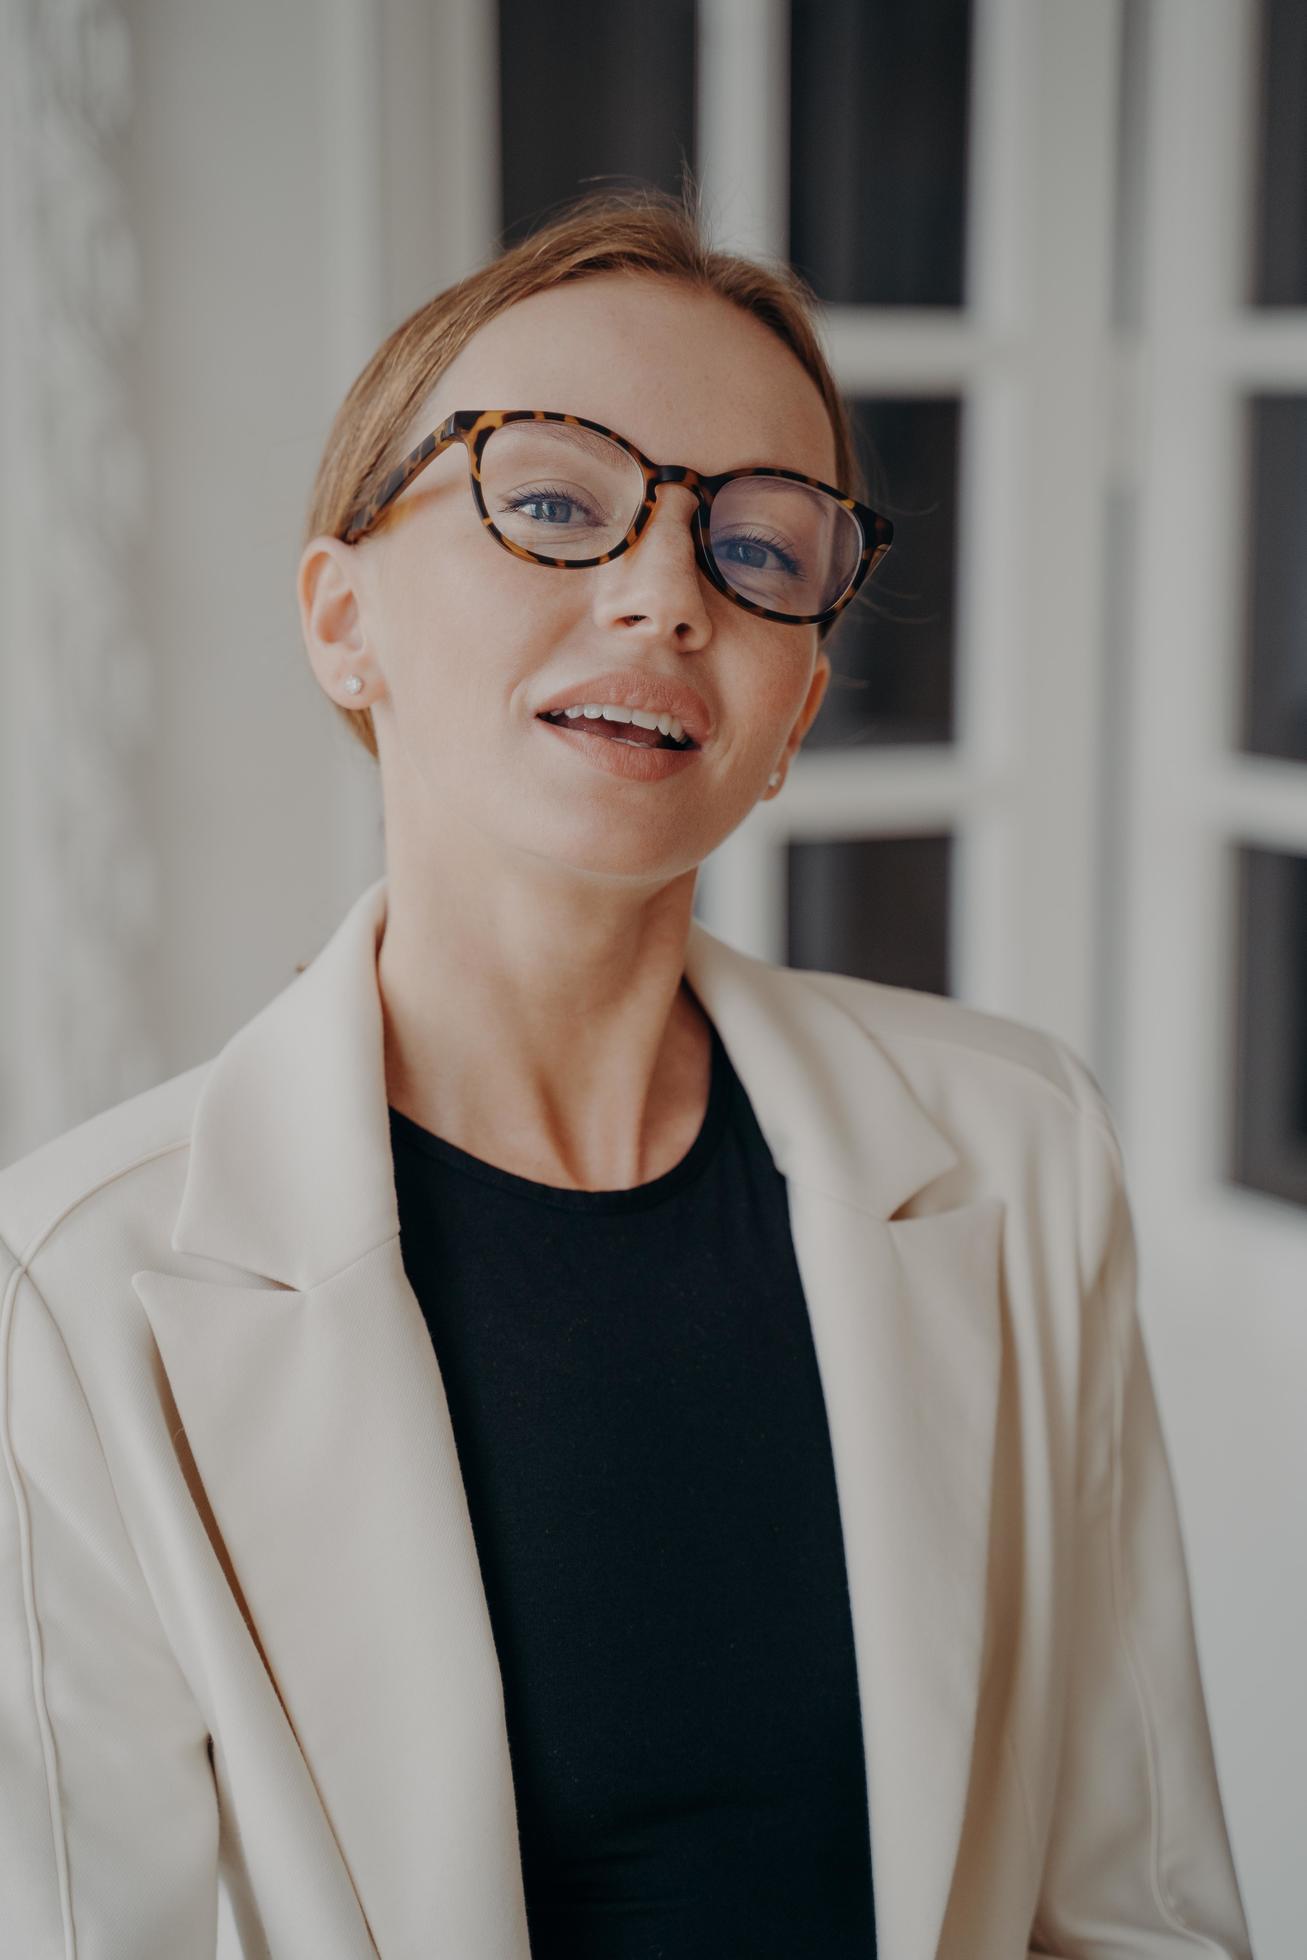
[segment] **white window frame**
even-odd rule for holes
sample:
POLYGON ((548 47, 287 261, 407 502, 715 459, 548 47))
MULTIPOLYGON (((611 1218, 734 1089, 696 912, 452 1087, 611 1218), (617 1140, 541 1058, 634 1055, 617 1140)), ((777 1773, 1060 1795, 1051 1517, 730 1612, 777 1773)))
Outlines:
POLYGON ((1228 1182, 1226 1162, 1235 1119, 1236 846, 1307 853, 1307 765, 1239 752, 1249 514, 1246 403, 1251 393, 1307 393, 1307 308, 1257 310, 1247 304, 1255 189, 1257 0, 1153 0, 1150 34, 1137 472, 1136 567, 1129 673, 1129 813, 1119 871, 1125 908, 1119 1109, 1129 1151, 1144 1270, 1151 1274, 1151 1334, 1170 1437, 1190 1518, 1196 1608, 1226 1802, 1257 1953, 1290 1955, 1302 1944, 1294 1881, 1307 1822, 1300 1758, 1307 1708, 1300 1656, 1307 1644, 1307 1543, 1301 1494, 1307 1462, 1302 1406, 1307 1369, 1307 1210, 1228 1182))
MULTIPOLYGON (((964 309, 825 307, 822 326, 836 378, 849 396, 958 396, 961 402, 955 743, 800 753, 779 796, 761 804, 703 866, 700 916, 725 938, 766 959, 784 958, 784 850, 788 840, 949 832, 954 840, 949 930, 955 993, 970 1001, 1056 1030, 1088 1052, 1101 1046, 1099 883, 1104 494, 1111 458, 1113 360, 1109 334, 1120 0, 1085 8, 1071 0, 975 0, 964 309)), ((716 238, 742 250, 784 254, 786 238, 788 9, 784 0, 702 0, 699 157, 716 238)))

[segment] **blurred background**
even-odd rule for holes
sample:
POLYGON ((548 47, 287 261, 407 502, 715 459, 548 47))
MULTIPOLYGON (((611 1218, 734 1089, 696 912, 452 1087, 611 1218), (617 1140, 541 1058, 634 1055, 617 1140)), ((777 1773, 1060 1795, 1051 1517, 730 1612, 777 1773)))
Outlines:
POLYGON ((1093 1067, 1118 1117, 1141 1246, 1140 1308, 1178 1488, 1218 1763, 1258 1960, 1300 1957, 1307 1631, 1307 39, 1305 0, 277 0, 0 0, 0 402, 3 410, 0 703, 0 1163, 207 1056, 293 976, 384 863, 375 768, 339 725, 309 673, 293 583, 307 492, 335 406, 376 343, 415 306, 597 184, 700 182, 716 243, 791 259, 821 295, 824 332, 895 547, 828 643, 836 678, 781 797, 760 806, 702 869, 695 911, 720 935, 764 957, 947 993, 1062 1034, 1093 1067))

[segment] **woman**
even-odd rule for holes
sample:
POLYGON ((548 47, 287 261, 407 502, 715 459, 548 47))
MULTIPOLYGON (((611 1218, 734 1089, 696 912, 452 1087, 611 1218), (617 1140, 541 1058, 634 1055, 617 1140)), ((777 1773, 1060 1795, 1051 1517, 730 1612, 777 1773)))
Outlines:
POLYGON ((335 419, 313 496, 297 592, 314 677, 380 765, 387 863, 319 955, 214 1058, 35 1151, 0 1178, 4 1244, 3 1951, 176 1959, 213 1953, 219 1871, 244 1953, 294 1960, 863 1955, 964 1960, 1249 1952, 1209 1743, 1174 1496, 1136 1314, 1134 1238, 1111 1115, 1082 1061, 1054 1037, 939 997, 748 959, 692 916, 697 866, 786 775, 830 679, 823 638, 891 537, 860 493, 849 426, 796 277, 705 248, 688 207, 600 193, 419 310, 376 351, 335 419))

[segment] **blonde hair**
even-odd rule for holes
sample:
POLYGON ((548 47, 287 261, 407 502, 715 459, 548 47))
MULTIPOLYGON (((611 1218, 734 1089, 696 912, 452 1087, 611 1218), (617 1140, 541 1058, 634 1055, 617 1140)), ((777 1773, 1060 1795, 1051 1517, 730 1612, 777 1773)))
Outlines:
MULTIPOLYGON (((409 427, 442 373, 477 330, 520 299, 563 283, 614 269, 658 274, 726 299, 761 320, 792 350, 823 396, 834 436, 837 486, 865 502, 867 493, 848 413, 819 341, 816 293, 786 261, 763 262, 711 247, 703 234, 698 191, 686 175, 679 197, 651 186, 593 191, 570 202, 558 216, 483 266, 422 304, 381 343, 352 384, 333 421, 312 487, 302 543, 320 534, 338 536, 411 445, 409 427)), ((374 759, 378 752, 371 710, 331 704, 374 759)), ((817 629, 823 639, 833 621, 817 629)))

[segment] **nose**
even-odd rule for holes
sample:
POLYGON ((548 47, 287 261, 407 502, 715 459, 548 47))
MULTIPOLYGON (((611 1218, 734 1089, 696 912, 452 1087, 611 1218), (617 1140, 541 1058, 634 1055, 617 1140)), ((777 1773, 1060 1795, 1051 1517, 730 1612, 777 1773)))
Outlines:
POLYGON ((710 626, 706 603, 706 582, 698 566, 691 526, 698 499, 685 485, 663 483, 656 486, 654 510, 635 545, 599 571, 606 576, 600 585, 602 607, 609 619, 628 619, 635 614, 651 622, 660 632, 682 634, 687 627, 701 636, 710 626))
POLYGON ((654 508, 639 542, 641 546, 647 542, 654 529, 661 525, 662 533, 682 527, 688 535, 698 502, 695 494, 687 485, 664 481, 654 485, 654 508))

